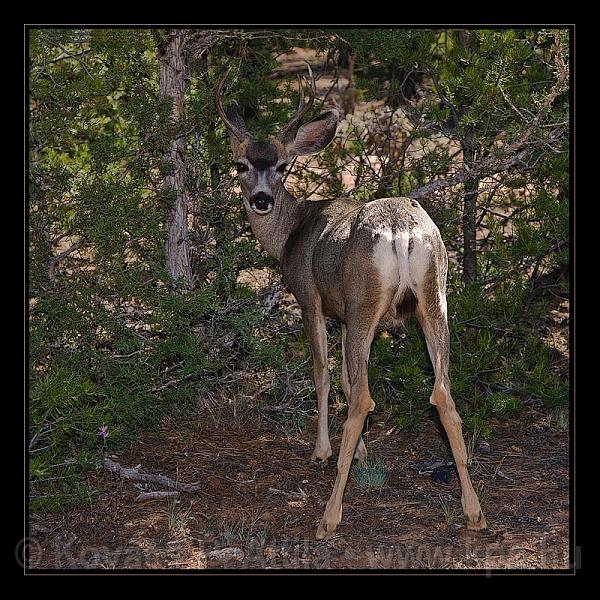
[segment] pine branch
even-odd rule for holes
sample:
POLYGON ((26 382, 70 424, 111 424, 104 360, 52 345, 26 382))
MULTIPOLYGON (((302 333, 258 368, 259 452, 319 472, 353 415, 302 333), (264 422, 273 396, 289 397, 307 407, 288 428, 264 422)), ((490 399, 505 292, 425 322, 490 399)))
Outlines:
POLYGON ((405 196, 414 199, 419 199, 452 186, 463 183, 488 177, 507 170, 518 165, 526 165, 526 158, 531 149, 526 146, 531 145, 530 139, 534 134, 545 126, 543 121, 550 111, 555 101, 568 88, 569 72, 568 65, 564 62, 561 52, 562 41, 558 30, 555 34, 555 65, 557 73, 557 78, 552 88, 541 104, 540 110, 530 122, 526 130, 511 144, 503 148, 497 154, 489 156, 468 168, 464 167, 455 174, 449 177, 432 181, 409 193, 405 196))

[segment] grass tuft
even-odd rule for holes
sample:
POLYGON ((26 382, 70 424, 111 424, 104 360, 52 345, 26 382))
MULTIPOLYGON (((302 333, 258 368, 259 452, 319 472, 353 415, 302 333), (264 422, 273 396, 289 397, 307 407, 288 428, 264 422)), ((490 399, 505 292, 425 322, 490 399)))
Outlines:
POLYGON ((381 458, 374 459, 368 456, 367 459, 362 463, 357 464, 354 468, 354 476, 357 483, 361 489, 380 488, 384 486, 387 478, 387 471, 385 467, 384 460, 381 458))

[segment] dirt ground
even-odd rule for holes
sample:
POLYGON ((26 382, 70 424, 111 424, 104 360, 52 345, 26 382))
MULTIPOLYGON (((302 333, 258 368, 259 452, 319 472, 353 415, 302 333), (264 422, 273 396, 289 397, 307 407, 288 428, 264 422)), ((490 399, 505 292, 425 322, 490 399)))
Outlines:
MULTIPOLYGON (((181 482, 201 484, 200 491, 165 500, 135 501, 141 489, 165 489, 123 480, 106 471, 89 471, 88 481, 102 490, 92 506, 53 515, 33 515, 30 522, 30 563, 32 568, 163 569, 502 569, 568 568, 569 506, 568 434, 555 428, 543 414, 530 408, 516 426, 497 423, 489 445, 476 444, 471 471, 489 527, 485 532, 467 532, 461 514, 459 482, 454 470, 447 484, 435 482, 430 473, 418 471, 419 463, 451 460, 451 454, 433 412, 412 435, 397 431, 388 423, 378 421, 377 412, 371 418, 365 441, 372 457, 384 460, 387 476, 383 487, 359 487, 354 470, 345 491, 343 520, 335 536, 329 541, 315 541, 314 533, 335 479, 335 459, 323 465, 311 463, 312 432, 288 436, 270 424, 231 421, 227 427, 202 424, 196 432, 171 432, 143 436, 132 449, 115 458, 121 465, 167 475, 181 482)), ((335 457, 340 440, 340 429, 332 439, 335 457)), ((340 424, 342 415, 335 415, 334 422, 340 424)))

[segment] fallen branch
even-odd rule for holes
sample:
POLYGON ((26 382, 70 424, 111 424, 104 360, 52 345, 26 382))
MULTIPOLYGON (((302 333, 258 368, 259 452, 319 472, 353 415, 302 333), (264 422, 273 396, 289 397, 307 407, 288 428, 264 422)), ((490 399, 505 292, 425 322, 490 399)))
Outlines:
POLYGON ((182 377, 167 381, 166 383, 152 387, 147 390, 149 393, 161 391, 171 386, 176 385, 193 377, 193 372, 182 377))
POLYGON ((135 499, 136 502, 140 502, 148 500, 162 499, 176 496, 180 495, 178 491, 155 491, 151 492, 141 492, 135 499))
POLYGON ((152 483, 180 491, 191 493, 200 490, 200 486, 181 483, 166 476, 147 473, 141 471, 137 468, 126 468, 115 462, 109 459, 104 459, 101 467, 105 469, 117 474, 125 479, 141 482, 152 483))
POLYGON ((269 493, 277 495, 283 495, 289 497, 298 499, 304 501, 307 499, 307 495, 302 488, 298 488, 299 492, 287 492, 283 490, 280 490, 276 488, 269 487, 268 490, 269 493))
POLYGON ((256 475, 259 471, 263 470, 259 468, 260 469, 256 469, 253 475, 253 478, 248 480, 240 480, 231 478, 227 476, 225 476, 225 478, 236 483, 241 483, 239 484, 246 483, 251 483, 255 481, 256 479, 256 475))
POLYGON ((29 443, 29 452, 32 454, 40 450, 34 450, 35 443, 52 431, 52 429, 58 422, 62 421, 67 417, 60 417, 50 423, 46 423, 48 412, 47 412, 39 426, 37 430, 32 437, 29 443))

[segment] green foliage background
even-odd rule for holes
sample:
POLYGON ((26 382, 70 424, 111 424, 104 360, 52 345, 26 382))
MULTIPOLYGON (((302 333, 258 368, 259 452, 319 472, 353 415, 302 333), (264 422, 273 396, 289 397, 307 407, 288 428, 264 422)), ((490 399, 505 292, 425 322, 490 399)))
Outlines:
MULTIPOLYGON (((355 85, 360 99, 378 99, 426 122, 420 137, 443 131, 457 140, 470 131, 483 155, 492 153, 499 131, 515 140, 527 126, 506 103, 504 96, 524 115, 533 116, 552 84, 552 31, 473 30, 466 45, 459 31, 423 30, 261 31, 225 31, 216 36, 211 49, 194 61, 182 131, 186 131, 188 184, 193 196, 191 238, 197 283, 192 293, 176 294, 164 266, 165 218, 174 196, 161 185, 168 168, 161 158, 177 130, 169 120, 170 103, 159 97, 157 43, 169 32, 143 29, 89 30, 29 30, 30 141, 29 170, 29 450, 33 509, 53 510, 94 496, 80 474, 97 464, 104 447, 97 428, 109 425, 109 448, 118 449, 135 440, 137 432, 168 424, 186 429, 193 422, 219 418, 221 409, 235 402, 278 426, 304 431, 313 412, 310 354, 300 326, 281 306, 265 314, 264 294, 236 284, 239 271, 254 267, 273 266, 272 285, 279 283, 275 262, 263 253, 249 233, 239 199, 234 193, 227 137, 214 109, 214 83, 231 64, 239 73, 228 94, 240 101, 252 130, 264 135, 286 121, 298 100, 293 82, 279 87, 269 75, 277 65, 275 57, 297 46, 327 52, 331 64, 350 53, 355 57, 355 85), (430 77, 421 81, 426 97, 418 106, 405 101, 402 76, 419 71, 434 73, 459 116, 449 133, 450 107, 437 101, 430 77), (76 243, 78 247, 59 261, 52 259, 76 243)), ((539 331, 557 297, 568 297, 569 179, 568 135, 549 153, 545 139, 538 139, 527 168, 502 174, 506 202, 515 210, 510 236, 489 208, 491 200, 482 193, 477 200, 486 237, 478 249, 479 281, 464 287, 458 265, 451 266, 448 295, 451 324, 453 393, 468 430, 489 438, 495 419, 513 419, 532 401, 554 411, 568 402, 568 377, 539 331), (527 184, 529 195, 516 193, 527 184)), ((432 373, 423 338, 414 322, 404 336, 380 337, 374 342, 369 371, 377 409, 391 414, 399 428, 416 428, 428 407, 432 373)), ((449 171, 448 151, 439 147, 389 181, 388 195, 403 194, 449 171)), ((461 256, 462 198, 457 190, 427 206, 452 253, 461 256)), ((321 193, 341 193, 337 159, 349 150, 333 146, 321 157, 332 173, 321 193)), ((569 98, 564 93, 553 106, 548 123, 566 119, 569 98)), ((378 196, 378 182, 367 181, 356 195, 367 200, 378 196)), ((339 329, 331 325, 334 356, 339 356, 339 329)), ((332 394, 342 399, 337 379, 332 394)))

